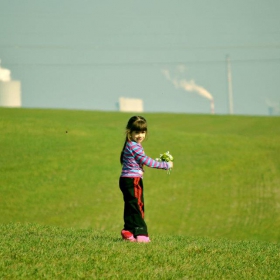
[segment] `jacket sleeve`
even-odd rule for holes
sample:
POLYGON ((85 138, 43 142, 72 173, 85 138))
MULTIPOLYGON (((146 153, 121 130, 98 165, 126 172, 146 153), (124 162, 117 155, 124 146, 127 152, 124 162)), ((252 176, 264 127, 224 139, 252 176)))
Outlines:
POLYGON ((131 147, 132 149, 132 154, 138 164, 143 165, 145 165, 152 168, 164 169, 168 170, 169 168, 169 166, 167 162, 159 162, 145 155, 144 151, 141 145, 134 143, 136 144, 131 147))

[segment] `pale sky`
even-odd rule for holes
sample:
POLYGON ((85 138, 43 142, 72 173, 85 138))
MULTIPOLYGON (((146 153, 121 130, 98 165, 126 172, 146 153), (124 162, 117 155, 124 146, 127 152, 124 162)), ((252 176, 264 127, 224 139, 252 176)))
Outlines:
POLYGON ((0 57, 3 67, 9 69, 14 80, 20 80, 22 85, 22 106, 30 108, 61 108, 116 111, 119 97, 136 98, 143 99, 145 112, 211 113, 211 99, 217 114, 229 114, 226 55, 229 55, 232 76, 233 114, 251 115, 268 115, 268 102, 275 106, 275 114, 280 114, 277 110, 280 100, 280 0, 159 0, 155 1, 111 0, 96 1, 92 0, 0 0, 0 57), (201 94, 198 89, 203 90, 205 94, 201 94))

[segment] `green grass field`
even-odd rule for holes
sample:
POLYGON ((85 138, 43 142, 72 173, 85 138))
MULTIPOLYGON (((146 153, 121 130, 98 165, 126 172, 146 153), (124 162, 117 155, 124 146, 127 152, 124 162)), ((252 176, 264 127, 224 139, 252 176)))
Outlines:
POLYGON ((197 238, 193 237, 170 235, 161 235, 155 234, 152 242, 148 244, 123 242, 114 232, 85 229, 58 228, 51 226, 43 226, 36 224, 8 224, 0 227, 0 278, 1 279, 123 279, 258 279, 262 280, 269 279, 279 279, 280 273, 279 252, 280 246, 276 244, 252 241, 231 241, 223 239, 197 238))
POLYGON ((212 279, 228 279, 231 272, 234 279, 244 279, 253 276, 257 279, 277 279, 276 272, 279 267, 274 258, 279 259, 280 223, 280 117, 268 117, 168 114, 143 114, 148 121, 149 135, 143 145, 147 155, 155 158, 168 149, 175 158, 172 174, 168 176, 165 171, 146 168, 144 179, 146 220, 152 241, 151 245, 121 243, 119 234, 123 224, 122 218, 123 204, 121 193, 118 188, 118 179, 120 172, 119 156, 124 140, 125 125, 131 113, 62 110, 10 109, 0 107, 0 143, 1 147, 0 168, 0 225, 4 258, 0 263, 0 279, 24 279, 33 276, 20 267, 29 267, 24 261, 25 256, 30 262, 30 267, 37 269, 33 279, 48 278, 69 279, 95 277, 107 279, 103 266, 83 269, 89 259, 96 254, 108 261, 110 268, 107 276, 112 279, 117 275, 122 278, 132 272, 123 270, 124 260, 117 261, 116 267, 112 264, 114 255, 130 255, 137 250, 136 256, 143 256, 149 245, 150 250, 143 260, 143 265, 153 262, 142 273, 134 277, 142 279, 155 268, 155 258, 165 256, 159 263, 160 269, 152 274, 159 279, 191 279, 207 278, 212 279), (62 254, 62 269, 69 271, 59 274, 59 268, 53 270, 49 267, 39 272, 44 263, 50 266, 61 265, 56 258, 62 254), (41 254, 36 247, 42 235, 44 261, 39 261, 41 254), (71 242, 77 245, 70 254, 72 260, 67 261, 67 248, 71 248, 71 242), (12 259, 10 247, 20 251, 18 258, 12 259), (247 267, 251 258, 257 261, 256 269, 247 267), (1 268, 10 268, 11 274, 1 274, 1 268), (35 255, 26 253, 24 248, 34 248, 35 255), (108 258, 104 252, 113 248, 108 258), (112 266, 121 271, 114 274, 112 266), (91 251, 84 250, 91 243, 91 251), (77 266, 71 266, 76 257, 77 266), (72 241, 66 242, 69 234, 72 241), (35 228, 35 234, 28 234, 35 228), (98 235, 97 242, 91 242, 98 235), (41 267, 35 267, 36 260, 41 267), (177 259, 177 272, 174 264, 177 259), (100 243, 101 253, 97 248, 100 243), (176 253, 172 260, 172 252, 176 253))

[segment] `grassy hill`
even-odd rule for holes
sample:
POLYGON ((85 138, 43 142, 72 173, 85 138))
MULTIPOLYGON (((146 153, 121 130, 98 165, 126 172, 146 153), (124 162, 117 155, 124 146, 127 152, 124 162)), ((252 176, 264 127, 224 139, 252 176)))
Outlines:
MULTIPOLYGON (((146 210, 146 219, 151 237, 161 234, 219 238, 225 238, 233 240, 255 240, 273 242, 280 242, 280 117, 270 117, 168 114, 158 114, 144 113, 149 125, 149 138, 143 145, 147 154, 155 159, 161 153, 169 150, 175 158, 175 166, 170 176, 165 171, 146 168, 144 179, 146 210)), ((102 230, 114 233, 118 236, 123 224, 122 218, 123 204, 121 194, 118 188, 118 179, 120 171, 119 155, 124 139, 124 128, 131 114, 114 112, 20 109, 0 108, 0 143, 1 147, 0 168, 0 224, 15 223, 32 223, 69 228, 102 230)))

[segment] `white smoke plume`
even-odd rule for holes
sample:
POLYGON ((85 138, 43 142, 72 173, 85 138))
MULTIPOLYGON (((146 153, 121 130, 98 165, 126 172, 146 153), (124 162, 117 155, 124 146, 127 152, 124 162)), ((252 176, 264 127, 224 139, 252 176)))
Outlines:
MULTIPOLYGON (((162 73, 165 77, 168 80, 173 84, 176 89, 178 89, 180 88, 186 91, 193 92, 195 92, 204 97, 210 100, 211 112, 213 115, 214 113, 214 99, 212 95, 204 88, 203 87, 196 84, 194 80, 192 80, 188 81, 184 79, 172 78, 168 69, 162 69, 162 73)), ((184 73, 185 71, 185 66, 183 65, 178 65, 178 67, 177 68, 180 73, 184 73)))

